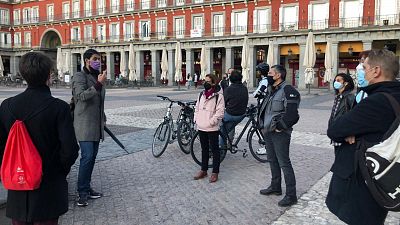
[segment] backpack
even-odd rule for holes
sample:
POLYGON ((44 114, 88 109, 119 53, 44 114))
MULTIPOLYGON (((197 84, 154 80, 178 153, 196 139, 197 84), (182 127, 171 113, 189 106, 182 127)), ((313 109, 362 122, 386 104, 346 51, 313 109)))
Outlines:
POLYGON ((367 142, 362 139, 359 141, 356 155, 356 163, 361 174, 364 179, 371 194, 379 205, 389 211, 400 211, 400 129, 400 105, 394 97, 387 93, 383 93, 390 103, 395 112, 396 118, 389 129, 384 135, 381 142, 375 145, 367 142))
POLYGON ((37 149, 33 143, 25 125, 24 122, 32 118, 48 107, 54 100, 54 98, 50 103, 46 104, 38 110, 31 113, 23 120, 16 119, 10 108, 10 101, 8 101, 8 109, 10 113, 15 121, 9 132, 4 152, 0 173, 2 182, 5 189, 21 191, 34 190, 40 187, 42 176, 42 160, 37 149))
MULTIPOLYGON (((216 102, 214 112, 216 109, 216 107, 218 103, 219 94, 217 92, 216 97, 216 102)), ((198 98, 198 102, 200 103, 200 99, 202 96, 204 92, 205 91, 201 91, 198 98)))

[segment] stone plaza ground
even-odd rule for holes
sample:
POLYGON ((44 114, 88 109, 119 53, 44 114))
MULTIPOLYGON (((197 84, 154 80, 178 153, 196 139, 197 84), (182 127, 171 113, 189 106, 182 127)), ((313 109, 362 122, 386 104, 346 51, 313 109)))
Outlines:
MULTIPOLYGON (((276 206, 282 196, 267 197, 259 194, 259 190, 268 186, 270 178, 269 165, 257 162, 250 154, 244 159, 240 153, 234 154, 229 153, 221 165, 219 182, 210 185, 207 180, 193 181, 193 175, 200 169, 190 155, 186 155, 179 150, 177 143, 170 144, 164 154, 159 158, 154 158, 151 153, 152 134, 164 115, 167 104, 156 97, 157 94, 168 96, 172 99, 183 100, 196 100, 200 90, 184 90, 178 91, 171 88, 143 88, 141 89, 108 89, 105 104, 108 125, 126 147, 129 154, 118 147, 109 137, 101 144, 92 179, 92 185, 94 189, 104 193, 105 197, 89 202, 89 206, 82 208, 75 206, 78 159, 68 176, 70 206, 68 212, 60 218, 60 224, 65 225, 108 224, 169 224, 173 225, 200 224, 342 224, 326 208, 324 202, 330 178, 329 169, 333 161, 333 150, 326 135, 326 129, 333 99, 332 94, 325 90, 313 90, 309 96, 303 91, 300 109, 300 122, 294 127, 290 153, 296 176, 299 203, 289 208, 283 208, 276 206)), ((71 89, 52 89, 53 95, 66 101, 70 99, 71 89)), ((1 88, 0 93, 0 101, 24 90, 1 88)), ((385 224, 400 225, 400 213, 392 213, 385 224)), ((4 208, 0 212, 0 224, 11 224, 5 217, 4 208)), ((244 139, 241 144, 241 148, 248 148, 244 139)), ((180 108, 174 106, 174 116, 180 108)), ((250 95, 251 102, 256 102, 250 95)))

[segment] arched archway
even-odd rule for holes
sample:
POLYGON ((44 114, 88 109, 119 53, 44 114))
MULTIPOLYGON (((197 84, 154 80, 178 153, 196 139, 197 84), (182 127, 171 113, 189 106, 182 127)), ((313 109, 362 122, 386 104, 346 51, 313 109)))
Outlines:
POLYGON ((41 44, 41 48, 48 49, 55 49, 59 46, 61 46, 61 39, 59 35, 56 31, 52 30, 47 30, 42 37, 41 44))

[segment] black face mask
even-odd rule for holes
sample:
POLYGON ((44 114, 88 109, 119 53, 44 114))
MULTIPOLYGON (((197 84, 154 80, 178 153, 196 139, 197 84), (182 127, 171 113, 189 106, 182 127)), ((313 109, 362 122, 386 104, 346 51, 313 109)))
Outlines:
POLYGON ((203 86, 204 86, 205 90, 207 90, 211 89, 212 85, 210 83, 206 82, 205 82, 203 86))
POLYGON ((273 85, 275 81, 273 78, 273 76, 267 76, 268 84, 269 85, 273 85))

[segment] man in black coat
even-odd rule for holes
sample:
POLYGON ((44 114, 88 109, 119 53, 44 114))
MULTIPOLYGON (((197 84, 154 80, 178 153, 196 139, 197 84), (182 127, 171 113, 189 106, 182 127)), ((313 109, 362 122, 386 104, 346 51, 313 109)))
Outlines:
MULTIPOLYGON (((400 102, 400 82, 396 81, 399 71, 399 63, 397 57, 391 52, 387 50, 372 50, 366 59, 363 66, 365 71, 365 79, 369 85, 360 89, 369 95, 346 114, 331 123, 328 129, 327 134, 332 140, 339 143, 347 142, 355 145, 355 141, 361 139, 371 143, 379 143, 384 135, 391 125, 395 118, 395 112, 388 100, 382 93, 383 92, 390 94, 400 102)), ((370 193, 360 173, 354 173, 347 179, 340 178, 333 173, 332 183, 330 188, 342 192, 346 192, 349 198, 333 201, 329 200, 334 198, 334 196, 327 196, 327 205, 329 209, 343 221, 349 224, 376 225, 382 225, 387 215, 387 211, 378 205, 370 193)), ((330 191, 334 193, 335 190, 330 191)))
POLYGON ((35 52, 30 52, 21 57, 19 68, 22 76, 28 84, 27 89, 22 93, 3 101, 0 107, 0 155, 2 160, 8 135, 11 128, 15 121, 14 117, 21 120, 32 114, 32 112, 40 112, 24 122, 32 140, 40 155, 42 160, 42 180, 39 188, 31 191, 18 191, 8 190, 6 216, 12 219, 14 224, 24 224, 36 222, 40 222, 51 225, 58 223, 58 217, 68 211, 68 185, 66 177, 75 161, 78 156, 79 147, 76 140, 69 107, 67 103, 59 99, 52 97, 50 90, 48 86, 50 78, 50 71, 53 67, 52 61, 48 57, 43 54, 35 52))

